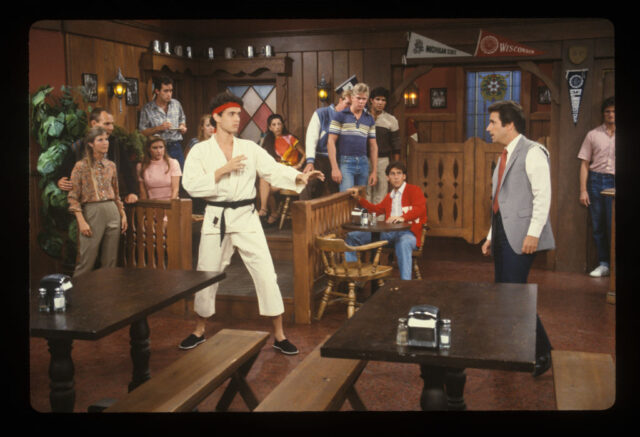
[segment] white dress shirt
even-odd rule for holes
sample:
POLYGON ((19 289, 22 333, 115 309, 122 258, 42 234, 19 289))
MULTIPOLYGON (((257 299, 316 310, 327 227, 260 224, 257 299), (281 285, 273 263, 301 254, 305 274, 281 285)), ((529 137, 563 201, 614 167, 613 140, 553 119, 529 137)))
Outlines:
POLYGON ((406 182, 403 183, 398 189, 394 189, 390 192, 390 196, 392 200, 392 205, 390 215, 393 216, 398 216, 398 217, 403 215, 402 203, 401 203, 403 192, 406 186, 406 182))
MULTIPOLYGON (((526 235, 538 238, 540 235, 549 215, 551 199, 551 184, 549 163, 546 153, 539 147, 532 147, 527 154, 525 164, 525 169, 531 186, 533 197, 533 208, 531 221, 526 235)), ((523 135, 520 134, 507 145, 507 157, 504 165, 508 164, 513 151, 523 135)), ((490 227, 486 240, 491 240, 492 231, 490 227)))

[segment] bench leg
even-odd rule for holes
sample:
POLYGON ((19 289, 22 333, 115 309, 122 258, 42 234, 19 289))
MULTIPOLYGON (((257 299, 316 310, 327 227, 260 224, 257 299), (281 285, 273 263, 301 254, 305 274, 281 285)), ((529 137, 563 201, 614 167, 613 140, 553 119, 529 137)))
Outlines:
POLYGON ((232 375, 230 383, 225 390, 216 407, 216 411, 227 411, 237 392, 239 392, 251 412, 253 411, 259 403, 255 395, 245 379, 246 376, 257 358, 257 355, 256 355, 243 365, 232 375))
POLYGON ((346 396, 350 403, 353 409, 357 411, 367 411, 365 406, 358 394, 353 385, 347 390, 346 396))
POLYGON ((146 317, 131 324, 130 329, 130 353, 133 365, 132 380, 128 387, 129 393, 141 384, 150 379, 149 363, 150 353, 149 328, 146 317))

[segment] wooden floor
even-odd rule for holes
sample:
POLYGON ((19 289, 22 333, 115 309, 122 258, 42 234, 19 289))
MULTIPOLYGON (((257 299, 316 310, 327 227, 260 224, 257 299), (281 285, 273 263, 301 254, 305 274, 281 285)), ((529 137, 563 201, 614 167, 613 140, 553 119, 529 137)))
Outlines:
MULTIPOLYGON (((616 360, 616 306, 605 303, 609 284, 608 278, 591 278, 585 274, 555 272, 533 268, 528 281, 539 284, 538 312, 555 349, 611 354, 616 360)), ((76 412, 86 412, 89 405, 103 398, 117 398, 125 393, 131 370, 128 329, 123 329, 98 342, 78 341, 74 342, 73 357, 75 366, 76 412)), ((535 379, 528 373, 467 369, 465 400, 469 411, 496 412, 500 411, 521 412, 555 410, 552 370, 535 379)), ((296 356, 285 356, 272 349, 272 338, 267 343, 246 379, 260 401, 328 335, 335 331, 346 319, 346 308, 336 304, 328 309, 322 321, 314 321, 309 325, 284 324, 287 337, 302 351, 296 356)), ((416 365, 370 362, 355 385, 367 409, 378 412, 418 411, 422 382, 416 365)), ((421 264, 423 277, 427 280, 493 281, 493 265, 490 258, 481 257, 479 245, 470 245, 461 240, 428 238, 421 264)), ((192 331, 194 321, 169 311, 164 311, 149 317, 152 352, 150 366, 152 375, 185 353, 177 348, 178 343, 192 331)), ((37 412, 49 412, 48 348, 44 339, 32 338, 29 347, 30 406, 37 412)), ((209 337, 222 328, 270 330, 270 320, 214 316, 208 324, 206 333, 209 337)), ((221 292, 251 295, 254 291, 241 263, 234 262, 227 272, 227 278, 220 287, 221 292)), ((287 295, 291 278, 290 262, 277 262, 276 266, 283 295, 287 295)), ((211 412, 225 387, 225 383, 198 407, 199 412, 211 412)), ((248 412, 241 399, 235 399, 229 411, 248 412)), ((347 402, 341 410, 347 411, 352 409, 347 402)), ((366 300, 366 293, 360 299, 366 300)))

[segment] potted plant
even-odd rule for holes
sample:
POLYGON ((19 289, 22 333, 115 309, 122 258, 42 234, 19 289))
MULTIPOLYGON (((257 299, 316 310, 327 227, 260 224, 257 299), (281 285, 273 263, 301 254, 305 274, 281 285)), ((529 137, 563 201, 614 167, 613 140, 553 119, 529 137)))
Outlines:
POLYGON ((61 86, 61 97, 52 96, 53 87, 46 85, 39 88, 31 97, 31 134, 40 147, 40 153, 37 164, 37 170, 40 176, 39 187, 42 191, 41 197, 42 203, 43 227, 37 238, 40 247, 50 256, 62 259, 65 269, 75 264, 77 237, 77 224, 73 216, 67 212, 67 193, 59 189, 56 183, 60 167, 70 149, 71 144, 83 135, 87 126, 87 116, 85 111, 79 108, 75 100, 76 95, 83 92, 83 87, 75 88, 61 86))

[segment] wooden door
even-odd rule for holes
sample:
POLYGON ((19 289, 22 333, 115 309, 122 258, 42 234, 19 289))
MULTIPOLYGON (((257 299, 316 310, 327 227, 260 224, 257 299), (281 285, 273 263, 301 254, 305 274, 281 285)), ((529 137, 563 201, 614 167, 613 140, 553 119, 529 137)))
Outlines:
POLYGON ((417 143, 411 140, 408 172, 409 176, 409 182, 422 188, 427 200, 427 213, 431 236, 451 236, 464 238, 468 242, 473 241, 474 161, 475 140, 472 138, 463 143, 417 143))

